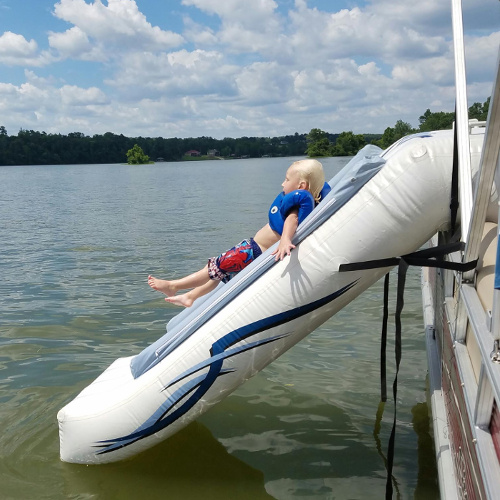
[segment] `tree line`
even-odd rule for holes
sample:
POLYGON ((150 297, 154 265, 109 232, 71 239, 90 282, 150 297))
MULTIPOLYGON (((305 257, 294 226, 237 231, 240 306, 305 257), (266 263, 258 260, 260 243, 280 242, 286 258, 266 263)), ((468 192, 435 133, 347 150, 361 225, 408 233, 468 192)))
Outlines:
POLYGON ((21 129, 17 135, 9 135, 5 127, 0 125, 0 165, 84 164, 101 163, 127 163, 127 152, 137 144, 152 161, 177 161, 185 159, 188 152, 195 152, 202 156, 213 150, 217 156, 229 158, 272 156, 297 156, 306 154, 306 134, 299 134, 270 138, 251 137, 216 139, 209 137, 187 138, 154 138, 136 137, 132 138, 110 132, 100 135, 87 136, 79 132, 75 132, 64 135, 21 129))
MULTIPOLYGON (((396 124, 394 128, 389 127, 385 130, 383 135, 378 144, 383 150, 402 137, 409 134, 419 132, 425 132, 437 130, 451 129, 455 118, 455 112, 436 112, 432 113, 428 108, 425 113, 419 117, 419 128, 413 129, 410 124, 399 120, 396 124)), ((468 108, 469 119, 476 119, 480 121, 486 121, 489 109, 490 98, 489 96, 483 104, 477 102, 468 108)))
MULTIPOLYGON (((383 134, 354 134, 350 131, 337 134, 333 134, 316 129, 312 129, 309 134, 296 134, 276 137, 250 137, 215 139, 210 137, 186 138, 147 138, 141 137, 131 138, 110 132, 100 135, 87 136, 79 132, 75 132, 64 135, 21 129, 17 135, 9 135, 5 127, 0 125, 0 165, 90 164, 95 163, 127 163, 127 153, 137 145, 152 161, 176 161, 193 158, 185 153, 213 156, 228 158, 275 156, 350 156, 355 154, 366 144, 373 143, 385 148, 403 136, 418 131, 425 131, 451 128, 454 118, 454 113, 432 112, 428 109, 419 119, 420 124, 418 129, 413 129, 410 124, 399 120, 394 127, 388 127, 383 134)), ((485 120, 488 112, 489 98, 484 104, 474 103, 469 109, 469 117, 485 120)))
MULTIPOLYGON (((336 140, 332 141, 327 133, 317 128, 311 130, 307 137, 307 149, 306 154, 311 157, 328 156, 350 156, 354 155, 363 147, 367 144, 371 143, 385 149, 404 136, 415 133, 437 130, 451 129, 455 118, 454 112, 432 112, 428 108, 425 113, 419 117, 419 128, 414 128, 408 123, 401 120, 397 121, 394 127, 387 127, 381 137, 368 142, 365 135, 356 135, 351 131, 347 132, 343 132, 337 136, 336 140)), ((483 104, 475 102, 468 110, 469 114, 469 119, 476 119, 480 121, 486 121, 489 109, 490 97, 483 104)))
MULTIPOLYGON (((300 156, 306 154, 307 144, 307 134, 298 134, 275 137, 250 137, 215 139, 210 137, 186 138, 152 138, 138 137, 132 138, 110 132, 100 135, 87 136, 79 132, 75 132, 64 135, 21 129, 16 136, 8 134, 5 126, 0 126, 0 165, 41 165, 64 164, 121 163, 127 163, 130 157, 127 153, 137 145, 151 161, 175 161, 204 158, 208 155, 212 157, 235 158, 256 158, 266 156, 300 156)), ((366 134, 365 139, 369 141, 382 136, 366 134)), ((327 134, 330 140, 335 141, 339 134, 327 134)))

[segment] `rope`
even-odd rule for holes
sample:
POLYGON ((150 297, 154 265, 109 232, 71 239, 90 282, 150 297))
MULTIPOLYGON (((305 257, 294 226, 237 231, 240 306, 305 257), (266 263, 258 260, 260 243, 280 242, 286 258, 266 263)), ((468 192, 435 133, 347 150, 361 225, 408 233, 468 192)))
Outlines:
MULTIPOLYGON (((456 263, 443 260, 444 256, 454 252, 464 250, 465 244, 461 242, 455 242, 414 252, 401 256, 355 263, 343 264, 339 267, 339 272, 346 272, 398 266, 398 272, 397 295, 395 317, 395 351, 396 371, 393 383, 394 415, 392 428, 389 440, 386 464, 387 475, 386 484, 386 500, 392 499, 393 494, 392 475, 394 459, 397 413, 397 390, 399 369, 402 357, 402 329, 401 316, 404 305, 404 292, 408 266, 433 267, 452 270, 460 272, 466 272, 474 269, 477 265, 478 259, 465 263, 456 263)), ((384 294, 383 317, 381 341, 381 358, 380 362, 381 378, 381 401, 385 402, 387 398, 386 383, 386 355, 389 285, 389 273, 387 273, 384 282, 384 294)))

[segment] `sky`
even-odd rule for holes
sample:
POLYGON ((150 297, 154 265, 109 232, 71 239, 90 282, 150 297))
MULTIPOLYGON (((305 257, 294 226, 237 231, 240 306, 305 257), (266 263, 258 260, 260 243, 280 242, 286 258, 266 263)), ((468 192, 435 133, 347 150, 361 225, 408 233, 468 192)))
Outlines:
MULTIPOLYGON (((453 111, 455 98, 451 14, 451 0, 215 0, 0 0, 0 122, 12 136, 22 129, 64 134, 77 131, 89 136, 111 132, 131 137, 271 137, 307 133, 314 127, 328 132, 381 133, 401 119, 416 128, 424 111, 453 111)), ((491 93, 500 42, 500 2, 496 0, 462 0, 468 84, 468 103, 484 102, 491 93)))

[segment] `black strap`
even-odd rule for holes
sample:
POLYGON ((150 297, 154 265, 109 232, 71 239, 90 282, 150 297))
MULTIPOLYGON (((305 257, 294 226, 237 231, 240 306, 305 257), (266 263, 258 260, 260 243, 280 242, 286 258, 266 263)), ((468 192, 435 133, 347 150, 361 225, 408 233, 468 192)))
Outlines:
MULTIPOLYGON (((464 250, 465 244, 461 242, 454 242, 422 250, 401 256, 362 262, 343 264, 339 267, 339 272, 355 271, 398 266, 398 275, 397 296, 395 316, 395 350, 396 372, 393 384, 394 412, 393 424, 389 440, 386 464, 387 473, 386 488, 386 500, 391 499, 393 494, 393 478, 392 474, 394 457, 397 411, 397 382, 402 353, 402 334, 401 315, 404 305, 404 292, 408 267, 413 266, 434 267, 464 272, 474 269, 477 265, 477 260, 465 263, 456 263, 443 260, 444 256, 454 252, 464 250)), ((383 319, 381 342, 381 359, 380 363, 381 375, 381 401, 385 402, 387 398, 386 389, 386 353, 387 331, 389 286, 389 273, 385 275, 384 286, 384 296, 383 319)))
POLYGON ((386 356, 387 334, 388 312, 389 286, 389 273, 385 275, 384 286, 383 319, 381 341, 380 363, 381 381, 381 401, 385 403, 387 399, 386 376, 386 356))
POLYGON ((465 263, 457 263, 437 259, 454 252, 464 250, 465 246, 464 242, 455 242, 417 251, 397 257, 373 260, 353 263, 341 264, 339 268, 339 272, 343 272, 365 270, 388 267, 394 267, 404 260, 408 265, 424 267, 434 267, 462 272, 466 272, 474 269, 477 265, 477 260, 472 261, 465 263))
POLYGON ((478 260, 476 260, 464 263, 463 262, 457 263, 443 260, 443 256, 459 251, 463 251, 465 248, 465 243, 458 241, 433 247, 408 254, 401 257, 404 260, 410 265, 422 267, 434 267, 462 272, 466 272, 474 269, 477 265, 478 260))
POLYGON ((404 292, 407 272, 409 265, 405 260, 401 260, 398 270, 398 274, 397 297, 395 319, 395 350, 396 372, 393 384, 394 416, 392 428, 388 446, 387 459, 386 500, 392 499, 393 492, 392 479, 392 474, 394 459, 395 440, 397 415, 397 384, 398 376, 402 354, 402 336, 401 315, 404 305, 404 292))
MULTIPOLYGON (((380 402, 377 409, 376 415, 376 419, 374 424, 373 435, 377 451, 381 458, 383 462, 385 467, 387 467, 387 459, 382 449, 382 445, 381 440, 379 435, 381 430, 383 413, 384 413, 385 404, 384 402, 380 402)), ((396 491, 397 498, 401 498, 399 486, 396 477, 392 476, 393 487, 396 491)))
POLYGON ((454 134, 453 157, 453 161, 451 189, 450 201, 451 221, 451 233, 453 234, 455 231, 456 222, 459 205, 458 176, 458 144, 456 120, 456 104, 455 107, 455 121, 454 134))

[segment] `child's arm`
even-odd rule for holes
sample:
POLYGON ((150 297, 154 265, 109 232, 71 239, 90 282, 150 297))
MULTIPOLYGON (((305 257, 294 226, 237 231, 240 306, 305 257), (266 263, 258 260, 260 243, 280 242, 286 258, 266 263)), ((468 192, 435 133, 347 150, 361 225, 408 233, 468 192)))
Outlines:
POLYGON ((295 248, 291 241, 295 233, 298 226, 299 219, 298 218, 298 209, 294 209, 290 211, 285 220, 282 235, 277 248, 271 253, 275 256, 275 260, 283 260, 286 254, 290 256, 291 250, 295 248))

